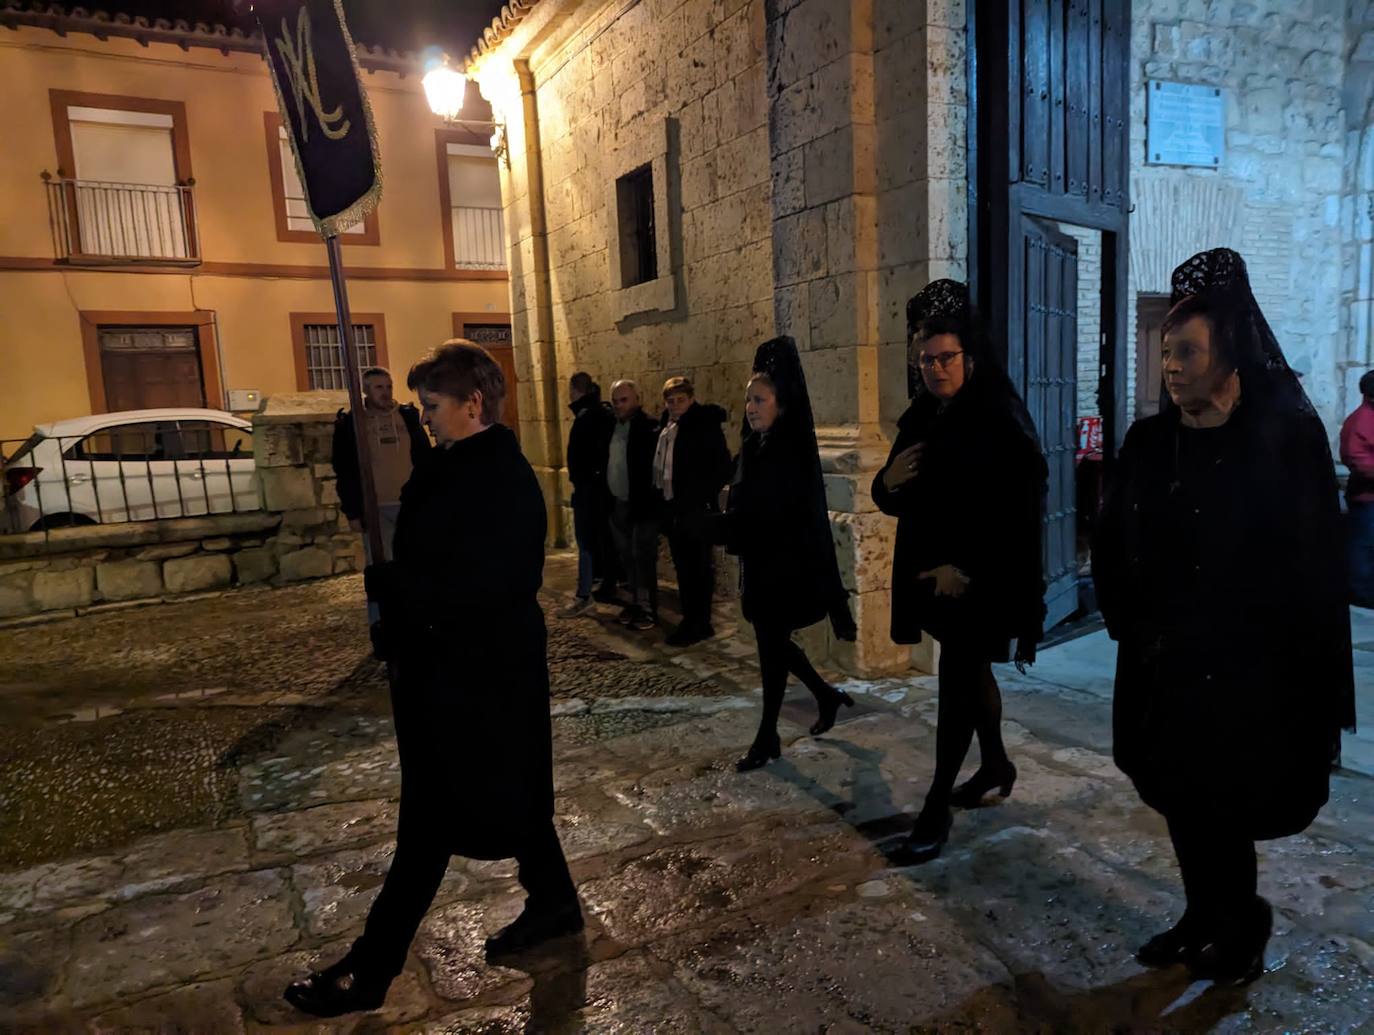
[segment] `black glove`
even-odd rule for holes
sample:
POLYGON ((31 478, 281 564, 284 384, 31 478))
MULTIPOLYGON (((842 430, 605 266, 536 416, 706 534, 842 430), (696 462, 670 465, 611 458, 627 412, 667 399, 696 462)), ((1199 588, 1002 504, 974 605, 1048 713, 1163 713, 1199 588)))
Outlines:
POLYGON ((402 599, 401 574, 395 561, 384 561, 366 566, 363 573, 366 596, 369 600, 383 606, 402 599))
POLYGON ((396 659, 395 645, 387 634, 385 625, 380 620, 371 624, 369 632, 373 648, 373 657, 382 662, 390 662, 396 659))
POLYGON ((835 598, 831 606, 829 617, 835 637, 839 640, 845 642, 855 642, 857 638, 857 626, 851 613, 847 594, 835 598))

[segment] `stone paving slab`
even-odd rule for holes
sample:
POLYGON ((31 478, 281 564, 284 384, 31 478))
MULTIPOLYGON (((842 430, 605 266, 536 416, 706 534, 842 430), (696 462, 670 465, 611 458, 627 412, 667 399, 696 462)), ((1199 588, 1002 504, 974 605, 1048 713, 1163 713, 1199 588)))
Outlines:
MULTIPOLYGON (((296 1014, 279 996, 285 984, 311 966, 338 958, 356 934, 391 858, 397 784, 391 727, 372 677, 344 680, 336 697, 312 700, 280 735, 230 760, 234 813, 223 820, 126 839, 103 849, 41 859, 0 872, 0 1031, 372 1032, 1185 1031, 1367 1031, 1374 1012, 1374 792, 1368 779, 1344 774, 1333 781, 1333 800, 1306 834, 1261 846, 1261 888, 1277 908, 1267 976, 1247 990, 1221 993, 1176 971, 1141 972, 1130 951, 1181 912, 1181 891, 1164 828, 1111 764, 1104 701, 1007 677, 1007 738, 1021 776, 1005 804, 958 814, 945 855, 922 867, 894 866, 887 855, 918 806, 932 767, 934 688, 930 678, 846 683, 862 700, 822 739, 805 735, 814 707, 797 687, 783 712, 784 758, 754 773, 736 774, 731 764, 749 743, 757 715, 757 673, 724 642, 681 653, 636 638, 624 653, 640 666, 693 665, 654 684, 673 693, 634 693, 622 680, 606 697, 565 695, 578 703, 554 719, 558 823, 583 900, 589 929, 509 968, 483 962, 481 940, 515 916, 522 902, 511 861, 455 861, 383 1011, 322 1024, 296 1014), (680 692, 705 677, 708 692, 680 692)), ((618 631, 582 618, 569 637, 595 640, 586 657, 614 651, 618 631)), ((234 712, 191 695, 165 707, 234 712)))

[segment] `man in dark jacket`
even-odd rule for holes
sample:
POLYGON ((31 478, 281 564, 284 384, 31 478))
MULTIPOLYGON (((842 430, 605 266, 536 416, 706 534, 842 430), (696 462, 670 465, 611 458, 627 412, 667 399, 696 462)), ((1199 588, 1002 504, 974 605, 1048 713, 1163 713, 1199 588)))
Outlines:
MULTIPOLYGON (((370 367, 363 374, 364 425, 369 436, 368 442, 386 559, 390 559, 401 492, 413 469, 431 448, 430 439, 421 425, 418 410, 411 404, 398 405, 394 398, 392 377, 384 367, 370 367)), ((341 409, 337 414, 333 436, 332 465, 336 474, 340 508, 355 532, 363 532, 363 503, 354 414, 341 409)))
POLYGON ((572 506, 574 521, 574 534, 578 550, 578 580, 574 600, 559 613, 563 617, 574 617, 585 613, 592 607, 593 581, 597 571, 601 571, 603 582, 596 595, 600 599, 615 599, 615 579, 608 547, 610 539, 606 482, 606 465, 610 440, 615 421, 610 406, 602 401, 599 387, 587 372, 576 372, 570 379, 570 408, 574 415, 566 453, 569 476, 573 486, 572 506))
POLYGON ((722 427, 728 416, 722 407, 696 403, 693 383, 686 377, 674 377, 665 382, 663 393, 666 408, 654 456, 653 478, 664 499, 665 521, 673 562, 678 576, 683 622, 665 641, 674 646, 686 646, 714 636, 711 615, 715 576, 708 518, 719 510, 719 495, 731 472, 731 458, 722 427))
POLYGON ((659 520, 663 497, 653 483, 653 461, 659 430, 657 421, 643 411, 637 384, 630 380, 620 380, 612 386, 612 406, 616 420, 609 446, 606 477, 610 500, 610 526, 613 541, 623 569, 628 577, 631 601, 620 617, 621 623, 637 630, 649 630, 657 624, 657 563, 659 520))

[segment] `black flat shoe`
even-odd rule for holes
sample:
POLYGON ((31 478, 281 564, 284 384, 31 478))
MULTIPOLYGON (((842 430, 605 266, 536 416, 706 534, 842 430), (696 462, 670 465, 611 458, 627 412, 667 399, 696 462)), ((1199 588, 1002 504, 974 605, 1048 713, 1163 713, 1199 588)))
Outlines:
POLYGON ((1271 905, 1260 896, 1256 896, 1254 911, 1243 923, 1241 932, 1219 935, 1198 949, 1188 959, 1189 968, 1195 978, 1212 980, 1215 985, 1240 987, 1257 980, 1264 972, 1264 953, 1272 931, 1273 917, 1271 905))
POLYGON ((355 1012, 375 1010, 384 1004, 390 981, 359 974, 346 958, 323 971, 312 973, 302 980, 294 982, 287 987, 284 993, 285 1000, 298 1010, 314 1016, 328 1018, 355 1012))
POLYGON ((835 724, 840 706, 853 707, 855 701, 845 692, 832 688, 833 696, 826 702, 819 706, 819 718, 810 728, 810 734, 814 736, 822 735, 830 730, 835 724))
POLYGON ((938 811, 923 810, 916 820, 913 829, 897 851, 897 860, 903 865, 920 864, 937 858, 947 842, 953 819, 952 814, 948 808, 938 811))
POLYGON ((1016 767, 1008 760, 1003 768, 992 770, 982 767, 968 780, 953 791, 950 800, 952 805, 965 809, 970 809, 980 807, 988 793, 995 789, 1002 800, 1010 795, 1017 777, 1016 767))
POLYGON ((1152 937, 1137 949, 1134 957, 1143 966, 1154 968, 1163 968, 1187 962, 1201 947, 1202 935, 1197 926, 1186 913, 1175 926, 1152 937))
POLYGON ((760 768, 770 760, 779 758, 781 748, 779 736, 775 733, 770 741, 762 742, 756 740, 745 755, 737 761, 735 765, 737 772, 745 772, 760 768))
POLYGON ((489 961, 522 953, 552 939, 577 933, 583 930, 584 922, 579 903, 575 900, 565 905, 552 909, 532 909, 528 903, 516 920, 485 941, 485 954, 489 961))

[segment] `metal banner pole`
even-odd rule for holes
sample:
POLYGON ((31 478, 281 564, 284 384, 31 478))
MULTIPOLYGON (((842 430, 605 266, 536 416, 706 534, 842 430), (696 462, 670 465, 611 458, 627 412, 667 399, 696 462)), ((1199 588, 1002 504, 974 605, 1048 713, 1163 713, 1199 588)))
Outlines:
POLYGON ((327 248, 344 368, 351 408, 362 494, 364 531, 367 538, 373 563, 380 563, 386 559, 370 453, 361 383, 361 376, 341 262, 340 245, 335 234, 325 237, 327 248))

